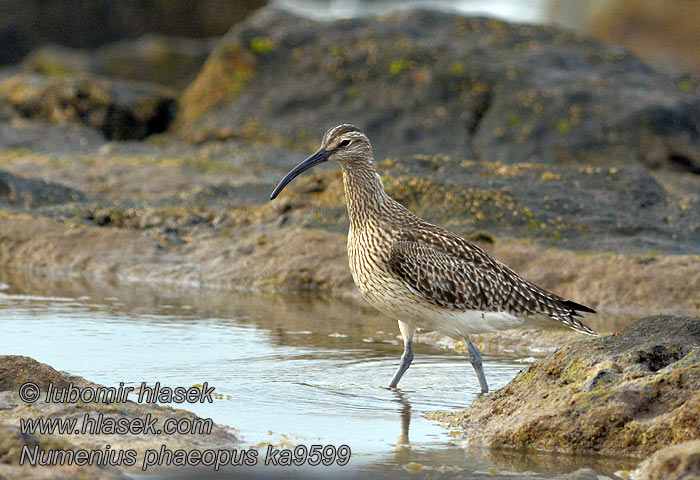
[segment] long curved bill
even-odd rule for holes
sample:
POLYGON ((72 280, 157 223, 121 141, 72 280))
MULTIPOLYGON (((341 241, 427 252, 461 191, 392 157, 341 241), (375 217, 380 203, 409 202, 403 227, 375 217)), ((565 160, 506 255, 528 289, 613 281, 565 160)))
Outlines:
POLYGON ((279 183, 270 196, 270 200, 274 200, 285 187, 288 184, 301 173, 315 166, 328 160, 330 153, 323 148, 321 148, 305 160, 292 169, 279 183))

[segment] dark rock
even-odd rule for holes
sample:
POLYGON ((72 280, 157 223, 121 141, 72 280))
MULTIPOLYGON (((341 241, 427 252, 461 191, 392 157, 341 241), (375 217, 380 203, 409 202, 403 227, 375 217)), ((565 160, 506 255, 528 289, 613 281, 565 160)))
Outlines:
POLYGON ((101 226, 105 226, 110 224, 112 220, 109 214, 107 213, 102 213, 96 216, 95 216, 93 220, 96 225, 101 226))
POLYGON ((51 77, 21 74, 13 76, 0 83, 0 101, 10 104, 20 117, 42 120, 58 123, 75 122, 85 124, 102 132, 107 138, 116 140, 141 139, 151 134, 165 131, 174 114, 176 105, 172 92, 145 84, 113 81, 98 77, 81 76, 69 77, 51 77))
POLYGON ((232 2, 217 0, 157 0, 145 2, 140 0, 124 0, 117 2, 105 0, 94 0, 79 2, 72 0, 0 0, 0 45, 4 46, 0 52, 0 65, 17 62, 30 51, 39 46, 51 43, 80 48, 92 48, 122 39, 139 37, 149 33, 158 33, 171 36, 194 37, 210 37, 222 35, 234 24, 265 3, 263 0, 248 0, 232 2))
POLYGON ((468 410, 451 418, 452 425, 460 425, 468 435, 470 443, 499 447, 533 448, 542 450, 640 456, 650 454, 672 444, 700 439, 700 318, 661 315, 645 318, 628 326, 618 334, 568 345, 527 368, 505 387, 487 396, 478 398, 468 410))
POLYGON ((46 182, 42 180, 19 177, 6 172, 0 171, 0 206, 7 205, 29 209, 48 205, 52 205, 84 200, 85 196, 79 191, 63 186, 46 182))
MULTIPOLYGON (((467 237, 481 230, 499 237, 531 238, 545 244, 576 249, 623 251, 645 251, 652 250, 700 253, 700 202, 694 199, 692 191, 700 188, 700 177, 687 187, 661 184, 642 165, 634 164, 617 167, 577 167, 525 162, 514 165, 497 162, 476 162, 445 155, 405 157, 398 156, 378 162, 377 169, 390 196, 429 221, 445 226, 467 237), (680 192, 685 200, 679 202, 675 193, 680 192)), ((310 203, 322 212, 321 218, 305 215, 300 221, 308 227, 324 227, 334 231, 345 231, 346 223, 342 181, 337 169, 300 177, 290 188, 287 196, 293 195, 306 204, 310 203)))
POLYGON ((499 21, 434 11, 407 11, 375 17, 317 23, 268 6, 228 32, 199 76, 185 94, 176 127, 180 134, 191 140, 237 137, 311 148, 328 127, 341 123, 356 123, 368 132, 379 157, 409 153, 450 153, 484 161, 618 164, 640 161, 692 171, 700 170, 700 88, 691 81, 657 72, 624 51, 553 28, 510 24, 499 21), (658 152, 649 160, 647 144, 656 144, 658 152))
POLYGON ((151 34, 137 39, 123 40, 105 45, 96 50, 76 49, 55 45, 44 46, 32 52, 22 61, 22 71, 51 76, 59 76, 78 73, 88 73, 102 75, 107 77, 159 84, 180 90, 187 86, 196 76, 216 44, 216 40, 173 37, 151 34))
POLYGON ((135 40, 125 40, 104 46, 95 52, 97 67, 97 73, 111 77, 115 77, 138 81, 151 82, 175 88, 181 90, 193 81, 216 44, 216 40, 210 39, 195 39, 154 35, 148 35, 135 40))

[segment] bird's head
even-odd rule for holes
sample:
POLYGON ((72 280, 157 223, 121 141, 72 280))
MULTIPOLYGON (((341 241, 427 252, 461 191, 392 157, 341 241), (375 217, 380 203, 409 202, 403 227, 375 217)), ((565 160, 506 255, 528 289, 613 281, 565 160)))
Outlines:
POLYGON ((291 170, 279 183, 272 193, 270 199, 275 199, 284 188, 298 175, 314 166, 331 160, 336 162, 345 168, 361 163, 371 163, 373 158, 371 145, 365 134, 355 125, 343 124, 328 130, 323 137, 320 148, 314 153, 291 170))

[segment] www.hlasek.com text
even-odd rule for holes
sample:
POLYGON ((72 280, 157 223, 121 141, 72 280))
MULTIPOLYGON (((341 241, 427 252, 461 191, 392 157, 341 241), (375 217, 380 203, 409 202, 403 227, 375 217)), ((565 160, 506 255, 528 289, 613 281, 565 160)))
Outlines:
MULTIPOLYGON (((344 466, 349 462, 351 454, 350 446, 344 445, 337 447, 330 445, 299 445, 292 449, 269 446, 263 451, 251 449, 212 449, 200 450, 168 449, 164 444, 158 449, 148 449, 144 452, 141 464, 141 470, 146 471, 151 467, 210 467, 218 471, 221 467, 255 466, 259 465, 288 467, 308 465, 313 466, 329 466, 333 465, 344 466)), ((136 465, 139 454, 135 449, 115 450, 108 445, 103 449, 88 450, 84 449, 40 449, 38 445, 33 447, 25 445, 22 450, 19 465, 29 464, 35 466, 54 466, 61 465, 130 467, 136 465)))
POLYGON ((171 435, 177 434, 184 435, 202 435, 211 434, 214 424, 212 418, 184 418, 168 417, 159 425, 159 418, 153 417, 150 413, 142 417, 115 417, 105 416, 101 413, 94 416, 87 412, 83 417, 80 426, 78 417, 60 418, 43 417, 20 419, 20 430, 22 434, 37 434, 48 435, 53 434, 70 435, 74 434, 79 435, 158 435, 162 434, 171 435))

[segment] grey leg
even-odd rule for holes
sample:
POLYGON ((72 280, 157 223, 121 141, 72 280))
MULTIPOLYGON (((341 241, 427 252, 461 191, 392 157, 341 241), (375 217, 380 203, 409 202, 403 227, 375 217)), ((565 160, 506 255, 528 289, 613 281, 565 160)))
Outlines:
POLYGON ((390 388, 395 388, 398 384, 403 375, 409 367, 414 357, 412 345, 412 338, 416 328, 402 321, 398 321, 399 327, 404 343, 404 350, 401 358, 401 362, 389 385, 390 388))
POLYGON ((484 372, 482 364, 482 357, 480 352, 477 347, 473 345, 470 341, 467 341, 467 345, 469 352, 469 359, 477 375, 480 385, 481 389, 481 393, 488 393, 488 386, 484 372))
POLYGON ((412 361, 414 356, 412 346, 412 340, 404 344, 404 351, 401 357, 401 361, 400 365, 394 375, 389 385, 390 389, 396 387, 405 372, 409 367, 412 361))

